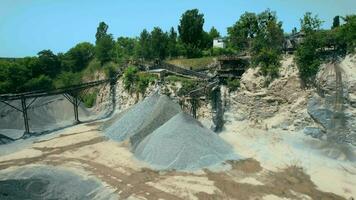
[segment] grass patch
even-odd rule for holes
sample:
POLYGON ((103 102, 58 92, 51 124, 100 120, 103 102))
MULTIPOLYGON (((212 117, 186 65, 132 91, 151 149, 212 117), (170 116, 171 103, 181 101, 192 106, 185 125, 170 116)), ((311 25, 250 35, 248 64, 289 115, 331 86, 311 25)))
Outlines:
POLYGON ((203 70, 208 68, 206 67, 210 64, 214 62, 214 57, 203 57, 201 58, 183 59, 177 59, 167 60, 166 62, 186 69, 197 70, 203 70))

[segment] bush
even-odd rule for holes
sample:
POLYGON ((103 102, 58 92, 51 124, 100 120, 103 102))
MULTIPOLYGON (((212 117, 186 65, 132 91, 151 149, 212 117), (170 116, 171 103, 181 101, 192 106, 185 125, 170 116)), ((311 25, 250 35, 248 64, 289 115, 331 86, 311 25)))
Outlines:
POLYGON ((96 98, 98 94, 98 92, 96 89, 95 91, 87 94, 83 96, 82 100, 83 100, 84 105, 88 108, 89 108, 93 107, 96 101, 96 98))
POLYGON ((182 81, 182 86, 177 93, 179 95, 177 96, 182 96, 187 94, 191 91, 195 89, 199 88, 200 85, 198 81, 194 80, 184 80, 186 81, 182 81))
POLYGON ((130 93, 134 92, 138 92, 142 94, 144 94, 146 90, 150 83, 154 82, 158 77, 157 75, 153 75, 148 73, 141 72, 140 74, 137 68, 133 66, 129 66, 124 72, 124 85, 125 89, 129 91, 130 93))
POLYGON ((25 88, 27 88, 29 90, 45 90, 52 89, 53 87, 53 83, 52 79, 48 76, 44 75, 40 75, 39 77, 33 78, 26 82, 25 84, 25 88))
POLYGON ((103 68, 106 78, 114 78, 117 73, 117 69, 118 67, 113 63, 112 62, 105 64, 103 67, 103 68))
POLYGON ((281 57, 279 53, 276 50, 267 48, 262 48, 261 51, 256 54, 253 58, 253 62, 256 66, 260 66, 261 68, 261 72, 263 75, 269 77, 267 78, 268 82, 269 82, 275 78, 277 78, 279 74, 279 70, 281 57))
POLYGON ((139 73, 138 76, 138 82, 135 84, 137 84, 136 91, 142 94, 144 94, 148 86, 156 80, 158 79, 158 76, 156 75, 151 74, 147 73, 139 73))
POLYGON ((82 75, 81 73, 65 72, 64 72, 60 74, 54 82, 54 86, 57 88, 66 87, 74 85, 77 85, 81 83, 82 75))
POLYGON ((133 66, 130 66, 125 69, 123 79, 124 77, 124 88, 130 92, 133 92, 135 84, 136 83, 138 79, 138 74, 137 76, 138 70, 137 68, 133 66))
POLYGON ((299 46, 296 52, 296 56, 295 58, 299 71, 299 75, 301 79, 303 82, 304 86, 309 86, 314 84, 315 77, 319 69, 319 67, 321 63, 321 57, 320 52, 317 51, 318 48, 321 47, 320 39, 317 34, 313 33, 311 33, 305 38, 303 43, 299 46))
POLYGON ((236 51, 231 48, 211 48, 211 49, 203 51, 203 56, 217 56, 228 55, 232 55, 236 54, 236 51))
POLYGON ((230 78, 227 80, 227 84, 226 84, 229 90, 229 92, 231 92, 235 91, 240 87, 240 83, 239 79, 230 78))

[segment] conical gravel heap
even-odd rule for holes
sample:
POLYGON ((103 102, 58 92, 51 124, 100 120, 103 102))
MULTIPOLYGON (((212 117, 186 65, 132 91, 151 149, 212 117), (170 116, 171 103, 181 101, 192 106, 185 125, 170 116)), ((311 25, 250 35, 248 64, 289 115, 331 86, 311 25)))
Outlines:
POLYGON ((224 141, 215 133, 206 128, 198 121, 185 113, 181 112, 172 118, 167 122, 145 138, 134 150, 134 154, 137 158, 150 164, 153 168, 161 170, 169 170, 171 169, 189 171, 203 168, 219 164, 227 160, 235 160, 239 158, 233 151, 232 147, 224 141))
POLYGON ((156 129, 167 121, 172 117, 181 111, 179 105, 173 102, 166 96, 160 95, 156 93, 137 104, 114 123, 110 127, 106 128, 105 133, 108 137, 117 141, 122 141, 131 138, 131 144, 134 146, 139 142, 146 136, 151 133, 156 129))

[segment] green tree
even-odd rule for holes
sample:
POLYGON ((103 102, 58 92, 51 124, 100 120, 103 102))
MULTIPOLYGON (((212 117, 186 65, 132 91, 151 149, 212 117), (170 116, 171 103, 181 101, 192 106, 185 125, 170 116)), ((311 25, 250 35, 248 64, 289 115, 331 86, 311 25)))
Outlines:
POLYGON ((340 16, 336 16, 333 18, 333 22, 332 29, 336 28, 340 26, 340 16))
POLYGON ((298 46, 296 53, 295 59, 299 70, 299 75, 305 87, 311 86, 315 83, 314 81, 320 65, 322 60, 321 57, 321 51, 318 51, 318 49, 322 48, 325 40, 325 32, 321 32, 320 29, 322 22, 317 15, 313 16, 311 12, 307 12, 300 21, 301 23, 301 30, 305 32, 305 36, 302 44, 298 46))
POLYGON ((168 35, 162 31, 159 27, 154 27, 154 28, 151 33, 151 47, 153 55, 154 58, 163 60, 167 56, 168 52, 168 35))
POLYGON ((261 67, 262 74, 269 77, 268 82, 277 77, 280 65, 281 55, 283 49, 284 37, 284 33, 282 27, 282 22, 278 21, 277 17, 275 12, 267 10, 257 15, 258 21, 258 32, 254 37, 252 41, 252 47, 251 51, 253 64, 261 67))
POLYGON ((213 26, 213 28, 212 26, 209 32, 209 35, 211 39, 219 38, 220 36, 220 34, 217 29, 213 26))
POLYGON ((60 73, 61 69, 61 63, 58 57, 50 50, 43 50, 38 53, 38 62, 36 68, 31 72, 33 72, 32 76, 35 77, 39 76, 40 75, 47 75, 52 78, 53 78, 60 73))
POLYGON ((83 42, 78 44, 74 47, 69 50, 65 55, 64 53, 63 60, 64 64, 69 69, 74 72, 78 72, 84 69, 88 64, 94 57, 95 49, 93 45, 87 42, 83 42))
POLYGON ((133 92, 135 89, 135 84, 138 80, 138 74, 137 76, 138 71, 136 67, 130 66, 126 68, 124 72, 124 85, 125 89, 129 91, 129 92, 133 92))
POLYGON ((259 32, 258 19, 256 14, 255 13, 245 12, 235 24, 227 29, 229 42, 229 46, 237 50, 243 51, 248 49, 250 47, 250 43, 252 39, 256 37, 257 33, 259 32))
POLYGON ((110 34, 102 37, 97 43, 95 48, 95 52, 96 58, 100 61, 101 65, 112 60, 113 58, 114 52, 113 52, 115 45, 115 43, 111 34, 110 34))
POLYGON ((320 28, 323 22, 318 16, 319 15, 315 15, 313 16, 311 12, 306 12, 302 19, 300 19, 301 27, 301 31, 308 32, 320 30, 320 28))
POLYGON ((295 26, 292 30, 292 35, 296 34, 298 31, 296 27, 295 26))
POLYGON ((151 36, 149 32, 145 29, 141 32, 139 39, 137 52, 138 56, 138 57, 149 60, 153 58, 152 54, 151 43, 151 36))
POLYGON ((103 22, 100 22, 98 28, 97 27, 96 39, 95 54, 96 58, 100 61, 101 65, 112 60, 113 59, 115 42, 114 43, 113 37, 111 34, 107 34, 108 26, 108 25, 103 22))
POLYGON ((349 15, 344 18, 345 24, 342 25, 338 34, 338 41, 343 41, 343 43, 348 47, 346 47, 348 52, 351 53, 355 52, 356 44, 356 15, 349 15))
POLYGON ((178 52, 179 52, 178 48, 177 33, 172 26, 171 28, 168 35, 168 53, 169 57, 174 57, 178 56, 178 52))
POLYGON ((107 35, 107 31, 109 27, 105 22, 100 22, 98 28, 97 26, 97 31, 95 36, 96 38, 96 43, 102 38, 107 35))
POLYGON ((70 86, 80 84, 81 82, 81 78, 82 78, 80 73, 68 72, 62 72, 62 73, 58 75, 58 76, 54 82, 55 87, 58 88, 70 86))
POLYGON ((115 47, 116 55, 116 60, 119 61, 126 60, 130 60, 134 58, 135 54, 135 50, 138 42, 137 41, 135 38, 123 37, 119 37, 117 40, 115 47))
POLYGON ((37 90, 45 90, 52 89, 53 87, 53 82, 51 78, 49 76, 45 75, 42 74, 37 77, 31 79, 27 81, 24 85, 24 86, 26 89, 26 91, 37 90))
POLYGON ((200 47, 199 46, 202 40, 203 35, 204 15, 200 13, 198 9, 194 9, 190 10, 187 10, 182 16, 180 20, 180 23, 178 27, 179 35, 182 42, 187 45, 191 46, 194 48, 200 47))

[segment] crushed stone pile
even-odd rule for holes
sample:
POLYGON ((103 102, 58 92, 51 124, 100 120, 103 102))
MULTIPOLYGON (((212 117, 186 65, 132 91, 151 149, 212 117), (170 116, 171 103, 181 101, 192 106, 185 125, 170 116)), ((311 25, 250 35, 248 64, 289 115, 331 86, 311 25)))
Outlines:
POLYGON ((166 96, 155 93, 137 104, 128 111, 120 118, 110 126, 105 129, 105 135, 110 138, 117 141, 122 141, 129 138, 133 149, 135 148, 139 142, 149 134, 166 122, 175 115, 181 111, 181 109, 179 105, 172 101, 166 96))
POLYGON ((14 140, 4 135, 0 134, 0 145, 3 144, 7 144, 14 141, 14 140))
POLYGON ((95 178, 83 176, 72 171, 60 168, 48 166, 37 166, 33 167, 24 167, 12 170, 0 171, 0 200, 16 200, 29 199, 33 200, 54 199, 62 200, 67 199, 118 199, 118 196, 112 193, 112 191, 99 182, 100 181, 95 178))
MULTIPOLYGON (((74 116, 73 105, 64 97, 60 95, 56 95, 54 96, 42 97, 35 100, 28 110, 29 125, 31 131, 42 131, 55 129, 64 126, 72 124, 74 121, 74 116)), ((22 113, 0 102, 0 129, 9 129, 24 130, 24 123, 22 113)), ((80 120, 85 120, 90 117, 91 113, 83 104, 80 104, 78 109, 79 115, 80 120)), ((18 108, 21 108, 21 103, 19 100, 8 102, 12 105, 18 108)), ((26 104, 29 104, 33 99, 28 99, 26 104)))
POLYGON ((171 169, 187 171, 195 170, 211 166, 217 165, 227 160, 236 160, 240 158, 233 152, 232 147, 220 138, 217 134, 206 128, 198 121, 192 117, 182 112, 172 118, 167 122, 145 138, 135 149, 134 154, 138 159, 147 162, 154 168, 160 170, 171 170, 171 169))

